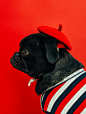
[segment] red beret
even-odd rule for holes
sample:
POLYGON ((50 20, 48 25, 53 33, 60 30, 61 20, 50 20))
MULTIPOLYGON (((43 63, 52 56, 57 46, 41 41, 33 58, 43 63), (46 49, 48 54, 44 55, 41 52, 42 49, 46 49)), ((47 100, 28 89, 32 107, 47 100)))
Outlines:
POLYGON ((57 39, 59 42, 57 43, 57 47, 60 48, 64 48, 70 50, 72 49, 71 45, 69 41, 65 35, 61 32, 62 25, 59 25, 59 29, 56 29, 51 27, 45 26, 41 26, 37 27, 38 31, 41 33, 43 33, 53 37, 57 39))

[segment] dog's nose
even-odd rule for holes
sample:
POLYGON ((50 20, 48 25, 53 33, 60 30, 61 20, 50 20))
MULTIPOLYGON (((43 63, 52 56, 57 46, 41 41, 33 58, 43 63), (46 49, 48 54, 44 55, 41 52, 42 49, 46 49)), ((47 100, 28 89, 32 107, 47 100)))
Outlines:
POLYGON ((15 52, 14 55, 15 56, 19 56, 19 52, 15 52))

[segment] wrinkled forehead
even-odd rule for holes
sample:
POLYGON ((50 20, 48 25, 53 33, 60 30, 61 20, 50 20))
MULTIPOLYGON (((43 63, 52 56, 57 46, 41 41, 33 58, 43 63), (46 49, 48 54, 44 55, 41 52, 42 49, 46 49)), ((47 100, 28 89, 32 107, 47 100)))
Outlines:
POLYGON ((28 36, 27 36, 21 40, 20 45, 20 47, 23 46, 27 45, 31 43, 35 44, 37 41, 38 40, 42 40, 43 41, 47 39, 48 38, 49 40, 49 36, 45 35, 47 34, 39 33, 34 33, 36 34, 32 34, 28 36))
POLYGON ((28 36, 27 36, 21 40, 20 44, 19 42, 20 47, 23 46, 24 46, 31 42, 35 42, 36 39, 39 34, 40 33, 34 33, 36 34, 32 34, 28 36))

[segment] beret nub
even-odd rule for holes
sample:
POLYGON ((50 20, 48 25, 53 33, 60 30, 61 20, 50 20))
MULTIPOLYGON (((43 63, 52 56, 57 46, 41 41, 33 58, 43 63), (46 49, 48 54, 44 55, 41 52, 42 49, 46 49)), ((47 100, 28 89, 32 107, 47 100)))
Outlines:
POLYGON ((41 33, 42 33, 46 34, 55 38, 60 42, 57 43, 57 47, 60 48, 64 48, 70 50, 72 50, 71 44, 70 43, 66 36, 61 32, 62 26, 63 25, 59 25, 59 29, 56 29, 51 27, 45 26, 41 26, 37 27, 38 31, 41 33))

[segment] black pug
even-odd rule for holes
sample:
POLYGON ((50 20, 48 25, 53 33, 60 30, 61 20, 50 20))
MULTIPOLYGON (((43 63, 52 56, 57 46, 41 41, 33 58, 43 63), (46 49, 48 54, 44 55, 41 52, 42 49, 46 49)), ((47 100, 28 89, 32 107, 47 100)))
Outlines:
MULTIPOLYGON (((19 52, 15 52, 13 56, 12 58, 11 56, 11 63, 13 67, 23 72, 28 74, 30 77, 35 78, 35 79, 37 82, 35 89, 35 90, 38 95, 42 94, 41 99, 41 103, 43 112, 48 114, 60 114, 62 110, 61 111, 62 106, 61 105, 59 109, 59 106, 72 89, 77 85, 73 82, 70 83, 71 78, 74 79, 75 79, 74 74, 76 77, 80 74, 79 73, 83 74, 83 72, 85 72, 83 68, 84 68, 83 64, 76 60, 67 50, 65 44, 65 48, 59 48, 58 50, 57 43, 60 42, 60 41, 53 37, 47 34, 41 32, 39 33, 32 34, 24 38, 20 43, 20 47, 19 52), (64 86, 67 81, 68 84, 68 80, 70 84, 69 84, 65 90, 65 87, 64 87, 60 96, 59 96, 60 92, 55 95, 54 93, 50 94, 51 92, 52 91, 56 93, 56 91, 59 92, 54 88, 59 88, 64 86), (51 95, 50 99, 53 99, 53 96, 55 97, 54 99, 54 100, 50 100, 47 106, 47 100, 46 102, 47 98, 49 100, 48 96, 51 95), (59 97, 57 98, 56 97, 56 96, 59 97), (60 108, 60 113, 59 111, 60 108), (72 87, 73 85, 74 87, 72 87)), ((64 113, 61 114, 73 114, 73 113, 77 108, 80 103, 79 104, 78 101, 73 103, 76 103, 76 105, 73 104, 70 108, 71 109, 67 108, 66 107, 66 111, 63 110, 64 113), (77 104, 78 103, 78 105, 77 104)), ((80 81, 81 77, 78 82, 75 80, 78 84, 80 81)), ((86 94, 84 97, 83 95, 83 99, 86 98, 86 94)), ((64 105, 63 107, 65 107, 64 105)))

